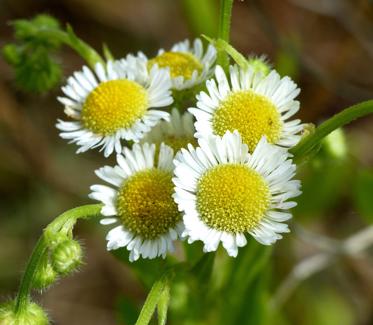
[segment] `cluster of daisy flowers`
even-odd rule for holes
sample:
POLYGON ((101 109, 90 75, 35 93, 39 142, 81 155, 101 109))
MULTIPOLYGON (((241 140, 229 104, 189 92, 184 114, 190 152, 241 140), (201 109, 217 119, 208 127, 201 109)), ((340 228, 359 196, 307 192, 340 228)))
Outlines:
POLYGON ((196 39, 192 45, 187 41, 176 44, 168 51, 161 50, 152 59, 141 53, 103 64, 98 63, 93 71, 86 67, 69 78, 62 90, 65 96, 57 98, 65 107, 65 112, 72 121, 59 120, 57 124, 61 137, 77 144, 79 153, 98 147, 106 157, 116 154, 116 166, 103 166, 95 172, 108 185, 92 185, 90 197, 103 203, 101 224, 116 225, 107 235, 107 248, 111 250, 126 247, 130 253, 129 259, 165 257, 168 252, 173 252, 175 240, 203 241, 205 252, 216 251, 220 242, 230 256, 237 256, 238 248, 246 245, 248 234, 264 245, 269 245, 282 238, 282 234, 290 230, 285 222, 292 217, 289 211, 296 204, 290 200, 300 194, 300 182, 293 179, 296 169, 287 150, 298 143, 303 126, 299 120, 292 118, 299 108, 299 102, 295 100, 299 92, 297 85, 288 77, 281 78, 275 70, 265 73, 253 65, 245 68, 234 65, 226 71, 216 63, 216 50, 211 44, 205 50, 200 39, 196 39), (173 98, 182 91, 188 94, 195 107, 187 107, 173 98))

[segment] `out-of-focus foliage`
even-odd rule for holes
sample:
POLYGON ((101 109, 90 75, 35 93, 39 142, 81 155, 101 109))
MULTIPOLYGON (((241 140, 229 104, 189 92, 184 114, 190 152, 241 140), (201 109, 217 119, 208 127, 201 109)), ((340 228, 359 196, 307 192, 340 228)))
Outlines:
POLYGON ((355 178, 354 187, 354 197, 353 195, 355 205, 357 210, 365 220, 369 223, 373 222, 373 169, 359 169, 355 178))
POLYGON ((59 82, 62 74, 61 69, 61 65, 57 62, 52 53, 60 47, 61 41, 57 38, 52 38, 47 35, 40 34, 39 30, 58 29, 60 28, 58 21, 50 16, 44 15, 40 15, 31 20, 18 20, 14 21, 13 25, 15 32, 15 38, 19 43, 6 45, 3 49, 3 55, 7 62, 14 67, 16 83, 22 88, 31 92, 45 92, 56 86, 59 82))

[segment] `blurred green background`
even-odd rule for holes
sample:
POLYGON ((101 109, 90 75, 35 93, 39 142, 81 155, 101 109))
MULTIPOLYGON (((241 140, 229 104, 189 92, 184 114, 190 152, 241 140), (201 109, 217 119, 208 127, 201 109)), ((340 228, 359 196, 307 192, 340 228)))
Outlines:
MULTIPOLYGON (((287 324, 308 325, 373 325, 373 272, 372 249, 368 248, 350 256, 342 256, 336 251, 341 241, 373 223, 373 118, 367 117, 354 123, 325 141, 319 153, 299 168, 304 194, 300 197, 291 226, 292 232, 276 245, 272 257, 272 276, 268 283, 270 296, 265 298, 265 304, 270 302, 281 310, 273 325, 287 324), (321 254, 327 256, 327 265, 302 281, 289 275, 300 262, 321 254)), ((280 73, 290 75, 301 87, 299 118, 306 122, 319 123, 347 106, 373 97, 373 2, 368 0, 272 0, 252 1, 247 0, 234 2, 231 43, 244 54, 267 54, 270 61, 280 73)), ((55 99, 61 93, 58 88, 47 94, 40 95, 21 92, 15 83, 12 69, 0 58, 0 299, 4 300, 15 295, 22 270, 43 227, 64 210, 89 202, 87 197, 89 186, 97 181, 93 170, 105 164, 112 164, 95 151, 75 156, 76 147, 60 139, 54 126, 56 119, 63 117, 63 109, 55 99)), ((13 40, 10 20, 32 17, 40 13, 52 14, 63 23, 70 23, 78 35, 100 51, 104 41, 117 58, 141 50, 152 56, 161 47, 168 48, 174 43, 203 33, 214 37, 217 28, 219 0, 213 0, 58 0, 0 0, 0 47, 13 40)), ((37 299, 48 311, 55 324, 131 324, 147 293, 147 281, 140 281, 129 267, 122 264, 105 251, 105 228, 91 222, 79 224, 76 230, 77 236, 82 239, 86 253, 86 263, 79 273, 60 282, 37 299)), ((81 67, 83 61, 69 49, 63 48, 59 56, 65 77, 81 67)), ((182 286, 175 286, 175 306, 186 293, 182 286)), ((172 324, 182 323, 174 320, 172 324)))

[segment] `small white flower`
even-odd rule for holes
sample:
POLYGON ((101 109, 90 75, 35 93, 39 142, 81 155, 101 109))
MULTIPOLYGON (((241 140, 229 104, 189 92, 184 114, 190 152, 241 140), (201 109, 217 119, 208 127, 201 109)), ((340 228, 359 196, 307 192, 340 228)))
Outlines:
POLYGON ((299 119, 289 120, 299 109, 299 102, 293 99, 301 92, 296 84, 288 77, 281 78, 274 69, 268 74, 263 74, 260 70, 251 68, 247 69, 242 69, 237 66, 230 66, 229 79, 221 67, 217 66, 215 72, 215 78, 207 81, 206 85, 208 93, 202 92, 197 95, 197 108, 188 109, 196 118, 196 137, 205 137, 211 134, 222 136, 228 131, 238 130, 244 141, 252 152, 262 136, 266 136, 267 140, 271 143, 286 147, 291 147, 298 143, 303 126, 299 119))
POLYGON ((242 143, 241 135, 236 131, 233 133, 227 132, 222 138, 215 136, 199 139, 199 146, 195 149, 191 146, 187 150, 183 149, 176 155, 174 176, 175 191, 174 198, 178 205, 180 210, 184 212, 184 222, 185 230, 182 236, 187 237, 189 242, 200 240, 204 242, 204 252, 215 251, 221 241, 230 256, 237 256, 238 248, 246 245, 246 233, 250 234, 259 242, 265 245, 269 245, 282 238, 281 233, 288 232, 288 225, 283 222, 291 218, 291 214, 287 210, 293 207, 297 204, 287 200, 300 194, 300 181, 292 179, 295 173, 296 167, 289 158, 288 152, 283 148, 269 144, 263 136, 251 155, 247 145, 242 143))
MULTIPOLYGON (((173 45, 170 51, 165 51, 164 49, 160 49, 156 57, 149 59, 148 66, 150 68, 155 65, 161 68, 169 68, 171 77, 172 77, 173 88, 179 90, 191 88, 203 82, 211 75, 213 66, 216 59, 216 50, 213 45, 209 44, 205 54, 204 51, 202 41, 198 38, 193 41, 193 45, 191 48, 189 40, 186 40, 173 45)), ((140 57, 146 58, 144 54, 140 53, 140 57)))
POLYGON ((65 121, 59 120, 56 126, 61 130, 60 136, 80 146, 76 153, 84 152, 92 148, 99 147, 103 150, 106 158, 115 150, 118 154, 122 147, 121 140, 131 140, 137 142, 154 126, 162 119, 168 120, 170 114, 163 111, 151 109, 170 105, 173 101, 170 89, 171 83, 168 71, 154 68, 149 71, 143 60, 128 57, 128 60, 110 61, 104 67, 101 63, 96 64, 94 74, 88 67, 83 67, 82 71, 74 73, 72 77, 68 78, 67 83, 62 89, 66 97, 59 97, 58 100, 65 105, 65 113, 77 121, 65 121))
POLYGON ((106 217, 100 221, 105 225, 116 223, 121 224, 109 231, 107 238, 107 250, 113 250, 125 246, 130 252, 130 261, 135 261, 140 257, 152 259, 160 256, 165 257, 167 252, 173 252, 173 243, 179 236, 183 230, 182 218, 172 197, 173 191, 172 177, 174 168, 173 161, 173 149, 161 143, 157 164, 155 164, 155 145, 143 144, 144 145, 135 144, 132 149, 124 148, 122 154, 117 155, 117 163, 115 167, 106 166, 96 170, 96 175, 113 186, 99 185, 91 186, 92 193, 88 196, 95 200, 101 201, 104 205, 100 213, 106 217))
POLYGON ((142 142, 154 143, 158 145, 162 143, 162 142, 169 146, 173 149, 176 154, 181 148, 186 148, 189 143, 193 145, 197 144, 194 134, 195 133, 193 117, 190 113, 186 112, 181 115, 177 108, 173 108, 171 112, 171 116, 170 121, 162 121, 158 124, 143 138, 142 142))

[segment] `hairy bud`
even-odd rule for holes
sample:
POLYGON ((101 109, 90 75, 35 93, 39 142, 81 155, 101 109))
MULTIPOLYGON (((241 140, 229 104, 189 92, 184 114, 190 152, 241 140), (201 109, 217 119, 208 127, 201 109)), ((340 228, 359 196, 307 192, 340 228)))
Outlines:
POLYGON ((40 306, 35 303, 30 302, 26 305, 24 309, 20 310, 15 314, 14 307, 14 301, 12 301, 7 303, 0 305, 0 324, 3 325, 45 325, 49 324, 48 318, 44 310, 40 306))
POLYGON ((70 239, 61 242, 57 245, 52 253, 51 257, 52 261, 52 266, 56 272, 62 275, 67 275, 77 269, 82 263, 83 254, 82 249, 79 243, 74 240, 70 239))
POLYGON ((255 57, 257 56, 253 56, 248 58, 248 66, 252 68, 255 72, 260 72, 264 75, 268 75, 271 69, 271 67, 269 63, 267 61, 265 57, 266 56, 255 57))
POLYGON ((44 289, 48 287, 53 284, 56 280, 57 279, 57 275, 51 264, 49 262, 47 257, 46 255, 45 259, 37 270, 36 270, 33 281, 33 287, 37 289, 44 289))

